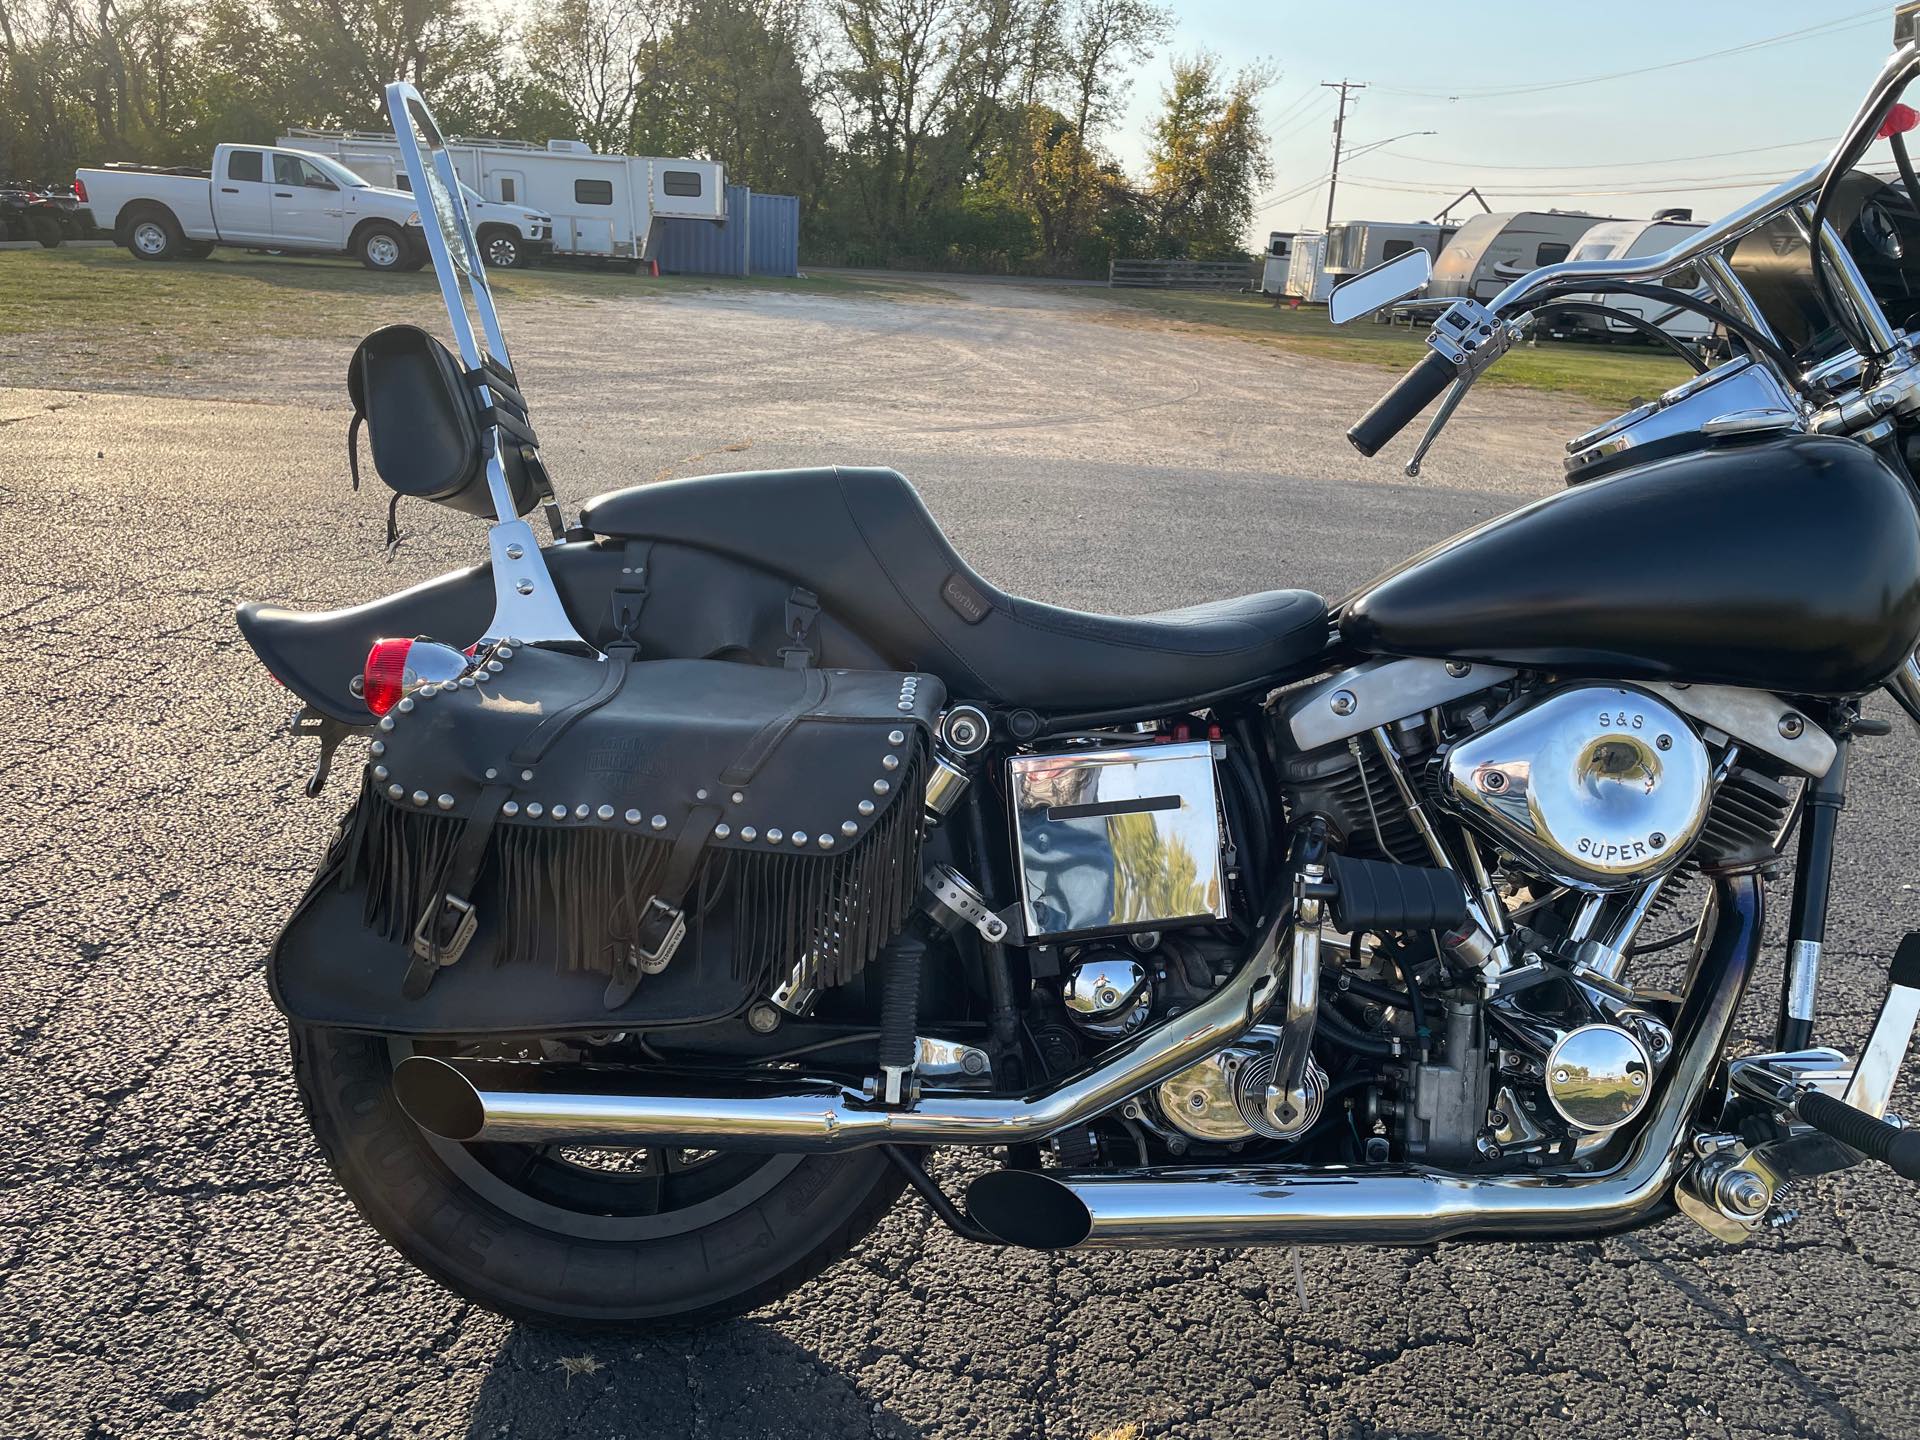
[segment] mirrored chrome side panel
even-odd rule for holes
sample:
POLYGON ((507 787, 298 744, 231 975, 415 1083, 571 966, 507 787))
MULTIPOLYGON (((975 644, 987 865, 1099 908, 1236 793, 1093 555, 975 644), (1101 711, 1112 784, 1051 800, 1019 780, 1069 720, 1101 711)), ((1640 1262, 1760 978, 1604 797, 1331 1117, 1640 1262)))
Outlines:
POLYGON ((1016 756, 1006 763, 1022 887, 1023 916, 1029 937, 1038 941, 1155 928, 1174 923, 1227 917, 1223 830, 1216 785, 1214 744, 1203 741, 1151 746, 1072 750, 1016 756))

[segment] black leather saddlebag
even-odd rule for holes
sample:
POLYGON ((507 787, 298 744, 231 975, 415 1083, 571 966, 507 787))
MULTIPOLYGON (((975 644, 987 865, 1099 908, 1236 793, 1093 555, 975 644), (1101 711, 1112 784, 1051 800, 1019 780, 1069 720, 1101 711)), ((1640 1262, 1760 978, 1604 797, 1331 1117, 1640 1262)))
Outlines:
POLYGON ((732 1015, 799 971, 804 983, 831 986, 853 979, 905 922, 919 887, 924 755, 944 694, 936 677, 891 672, 767 667, 703 660, 640 661, 620 646, 603 661, 510 645, 482 654, 466 680, 413 694, 379 723, 360 794, 271 958, 271 991, 283 1012, 304 1023, 414 1035, 491 1035, 691 1024, 732 1015))

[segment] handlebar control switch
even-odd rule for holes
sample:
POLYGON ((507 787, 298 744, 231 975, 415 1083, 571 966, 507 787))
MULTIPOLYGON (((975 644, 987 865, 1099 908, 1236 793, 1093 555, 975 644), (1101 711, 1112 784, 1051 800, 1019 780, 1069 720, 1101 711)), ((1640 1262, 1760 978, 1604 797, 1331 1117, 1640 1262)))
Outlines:
POLYGON ((1456 366, 1462 379, 1475 380, 1511 347, 1515 333, 1513 328, 1478 301, 1467 299, 1456 302, 1437 318, 1428 337, 1428 345, 1456 366))

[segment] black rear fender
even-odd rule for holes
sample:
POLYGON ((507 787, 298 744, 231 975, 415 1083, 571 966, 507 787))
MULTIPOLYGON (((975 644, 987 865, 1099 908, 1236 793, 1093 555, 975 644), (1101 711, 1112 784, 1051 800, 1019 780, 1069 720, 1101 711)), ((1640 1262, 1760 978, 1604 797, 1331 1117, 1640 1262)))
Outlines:
MULTIPOLYGON (((381 637, 426 637, 463 648, 481 637, 492 617, 494 600, 490 563, 449 574, 370 603, 333 611, 299 612, 257 603, 243 605, 235 617, 243 636, 272 674, 314 708, 343 724, 367 725, 373 717, 349 686, 361 673, 370 647, 381 637)), ((766 664, 779 664, 794 585, 785 579, 694 547, 656 544, 646 558, 651 571, 636 636, 647 658, 730 658, 766 664)), ((620 542, 577 541, 553 546, 544 552, 564 606, 580 634, 600 648, 616 639, 612 598, 615 587, 632 583, 621 571, 640 557, 620 542)), ((824 611, 813 624, 809 636, 819 664, 873 669, 894 663, 824 611)))

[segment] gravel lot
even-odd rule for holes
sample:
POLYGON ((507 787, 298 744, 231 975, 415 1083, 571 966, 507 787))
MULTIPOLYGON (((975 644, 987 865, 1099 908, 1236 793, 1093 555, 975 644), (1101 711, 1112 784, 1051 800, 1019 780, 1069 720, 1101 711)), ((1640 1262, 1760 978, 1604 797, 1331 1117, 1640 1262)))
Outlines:
MULTIPOLYGON (((728 1326, 661 1341, 586 1340, 521 1328, 457 1303, 386 1251, 332 1185, 301 1121, 260 969, 267 941, 304 881, 348 787, 310 804, 299 793, 308 751, 273 735, 290 702, 254 664, 229 619, 244 598, 322 607, 370 598, 479 555, 478 526, 415 509, 397 560, 380 556, 385 494, 347 492, 342 345, 299 342, 212 357, 166 394, 0 390, 0 612, 7 619, 5 728, 6 1044, 0 1070, 0 1436, 1047 1436, 1911 1436, 1920 1433, 1916 1194, 1884 1174, 1857 1170, 1810 1193, 1800 1225, 1733 1251, 1679 1222, 1591 1245, 1304 1252, 1304 1307, 1286 1251, 1043 1257, 963 1246, 907 1201, 857 1255, 775 1309, 728 1326), (558 1361, 584 1354, 603 1368, 571 1378, 558 1361)), ((995 581, 1049 600, 1130 612, 1289 583, 1338 591, 1432 540, 1554 487, 1558 442, 1593 418, 1536 396, 1502 394, 1469 407, 1417 486, 1351 455, 1340 433, 1383 387, 1380 372, 1319 366, 1240 343, 1123 323, 1095 293, 954 284, 946 294, 897 300, 710 294, 508 314, 553 468, 567 497, 673 474, 842 460, 896 465, 917 481, 961 548, 995 581)), ((1916 746, 1904 723, 1894 737, 1862 745, 1844 837, 1823 1039, 1852 1046, 1871 1019, 1886 954, 1916 919, 1916 746)), ((1778 986, 1776 951, 1744 1015, 1759 1039, 1778 986)))

